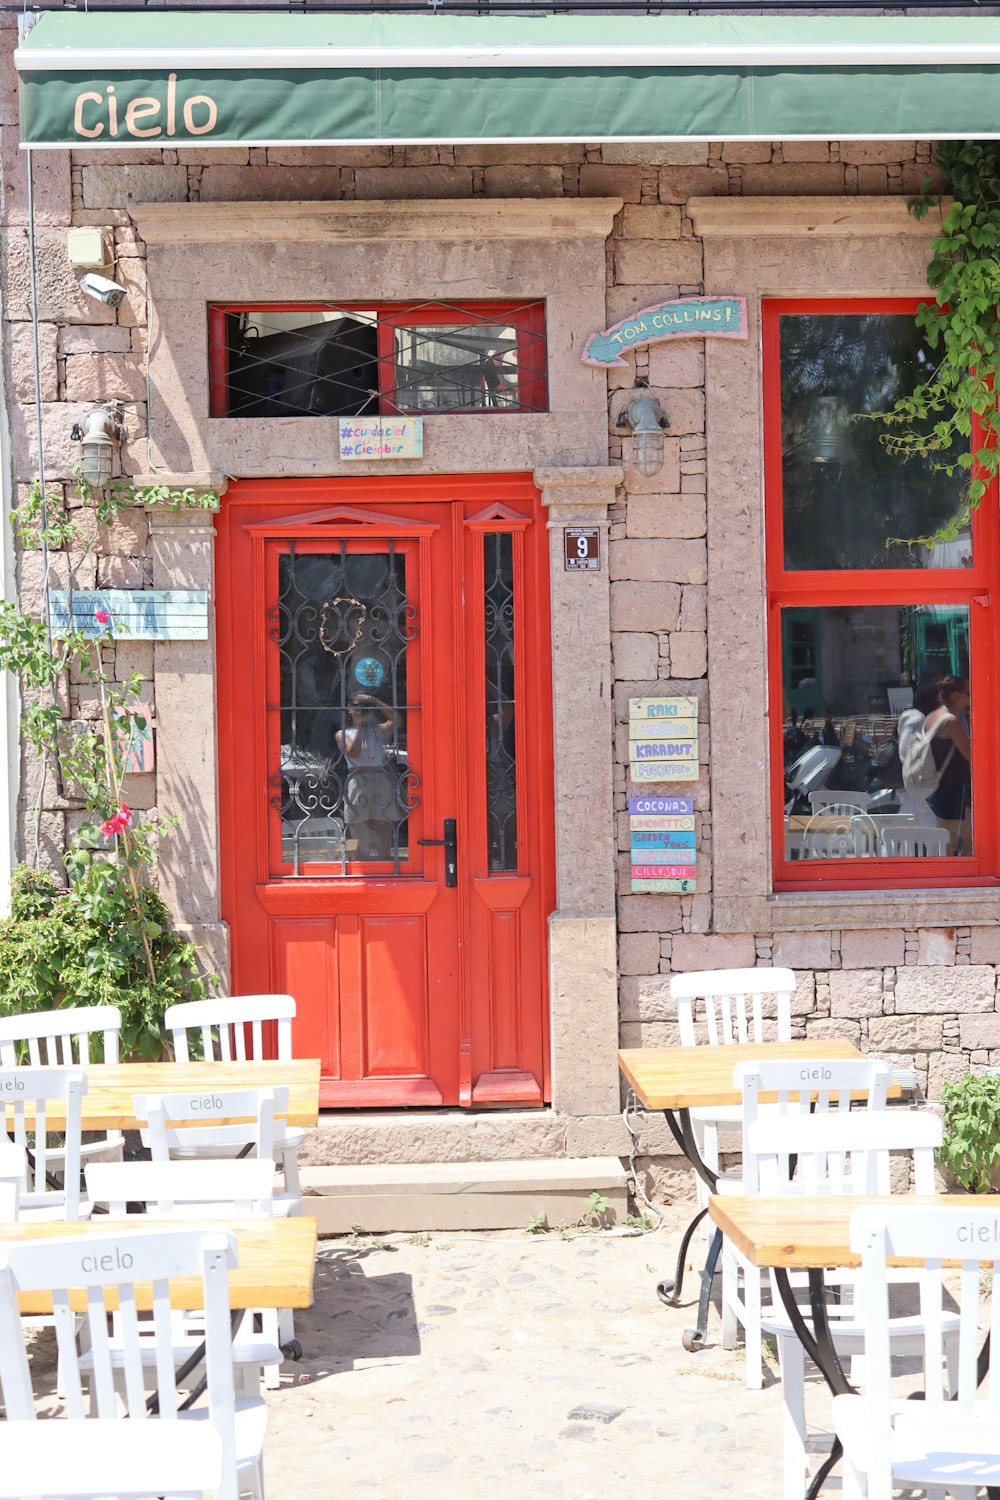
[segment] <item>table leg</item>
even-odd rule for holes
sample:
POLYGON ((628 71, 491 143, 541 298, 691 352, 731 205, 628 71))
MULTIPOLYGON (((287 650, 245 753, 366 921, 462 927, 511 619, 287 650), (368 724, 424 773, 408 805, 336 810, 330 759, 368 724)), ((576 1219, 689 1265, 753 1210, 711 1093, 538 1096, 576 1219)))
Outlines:
POLYGON ((695 1329, 685 1329, 682 1336, 683 1347, 689 1352, 696 1352, 703 1347, 707 1328, 713 1280, 723 1243, 722 1231, 717 1228, 711 1242, 703 1273, 698 1308, 697 1323, 695 1329))
POLYGON ((689 1223, 685 1230, 679 1250, 673 1279, 662 1279, 657 1286, 657 1294, 666 1305, 676 1306, 680 1299, 688 1250, 694 1234, 708 1212, 707 1208, 699 1211, 689 1223))
MULTIPOLYGON (((808 1273, 810 1304, 814 1328, 809 1328, 796 1301, 787 1268, 775 1268, 774 1275, 780 1298, 797 1337, 810 1358, 816 1365, 833 1395, 853 1393, 854 1389, 847 1380, 832 1340, 826 1309, 823 1269, 810 1269, 808 1273)), ((835 1438, 831 1451, 807 1489, 806 1500, 816 1500, 833 1468, 842 1455, 840 1440, 835 1438)))
MULTIPOLYGON (((676 1112, 668 1109, 663 1112, 669 1128, 683 1154, 712 1192, 716 1190, 718 1175, 702 1159, 693 1130, 689 1111, 685 1108, 676 1112)), ((710 1246, 702 1277, 697 1324, 694 1330, 685 1330, 682 1341, 686 1350, 695 1351, 704 1345, 712 1283, 721 1250, 722 1236, 717 1230, 710 1246)), ((707 1213, 707 1209, 702 1209, 689 1223, 682 1238, 673 1279, 664 1279, 657 1285, 657 1294, 666 1305, 677 1305, 680 1298, 687 1255, 693 1235, 707 1213)))

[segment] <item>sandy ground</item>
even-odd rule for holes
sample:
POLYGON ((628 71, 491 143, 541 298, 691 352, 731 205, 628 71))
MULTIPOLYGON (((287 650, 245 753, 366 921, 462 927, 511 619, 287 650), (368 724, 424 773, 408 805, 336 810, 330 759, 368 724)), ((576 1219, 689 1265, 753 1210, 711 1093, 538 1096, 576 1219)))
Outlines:
MULTIPOLYGON (((304 1359, 284 1365, 281 1390, 271 1394, 266 1468, 267 1500, 301 1500, 304 1496, 370 1497, 374 1500, 532 1500, 536 1497, 605 1500, 627 1489, 678 1500, 737 1495, 746 1500, 779 1500, 781 1493, 781 1397, 773 1368, 761 1392, 744 1386, 742 1353, 721 1350, 717 1309, 704 1351, 688 1355, 681 1346, 682 1330, 692 1323, 699 1279, 690 1276, 681 1308, 667 1308, 656 1298, 656 1281, 671 1272, 685 1209, 668 1209, 668 1223, 654 1234, 465 1233, 322 1241, 316 1272, 314 1308, 295 1318, 304 1359)), ((810 1382, 809 1406, 822 1427, 830 1411, 825 1389, 816 1375, 810 1382)))

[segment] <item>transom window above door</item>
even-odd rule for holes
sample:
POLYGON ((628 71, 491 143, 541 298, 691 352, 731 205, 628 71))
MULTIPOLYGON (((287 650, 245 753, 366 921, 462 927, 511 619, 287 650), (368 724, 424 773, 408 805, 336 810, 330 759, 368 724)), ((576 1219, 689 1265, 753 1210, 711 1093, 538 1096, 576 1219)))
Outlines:
POLYGON ((209 308, 211 416, 232 418, 323 417, 459 412, 506 413, 538 412, 547 410, 545 303, 473 302, 458 305, 436 301, 399 304, 339 303, 214 305, 209 308))
POLYGON ((980 883, 998 870, 994 783, 997 730, 993 690, 997 545, 996 495, 969 515, 958 446, 903 463, 889 455, 880 437, 888 430, 871 415, 887 411, 933 370, 934 354, 914 320, 916 302, 853 300, 763 302, 765 457, 767 519, 772 838, 775 889, 879 888, 980 883))

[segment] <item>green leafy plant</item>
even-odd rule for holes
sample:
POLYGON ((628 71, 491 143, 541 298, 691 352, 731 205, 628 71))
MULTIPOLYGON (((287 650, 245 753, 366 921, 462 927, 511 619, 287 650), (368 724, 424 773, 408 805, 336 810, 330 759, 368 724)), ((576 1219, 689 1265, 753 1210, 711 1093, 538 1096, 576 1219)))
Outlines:
POLYGON ((938 360, 926 378, 887 412, 871 415, 888 427, 881 439, 888 451, 903 460, 918 455, 950 475, 958 468, 967 471, 966 503, 942 530, 930 537, 893 539, 925 544, 956 538, 1000 469, 1000 416, 996 395, 1000 370, 1000 163, 995 141, 940 141, 936 146, 937 186, 928 177, 907 207, 918 220, 937 209, 939 217, 926 276, 935 300, 920 304, 915 316, 938 360))
POLYGON ((581 1225, 597 1229, 610 1227, 614 1213, 614 1207, 613 1202, 596 1189, 591 1192, 586 1200, 587 1210, 580 1221, 581 1225))
POLYGON ((531 1216, 526 1227, 526 1232, 534 1235, 546 1233, 549 1228, 546 1213, 542 1211, 531 1216))
POLYGON ((944 1143, 939 1153, 940 1160, 960 1186, 975 1194, 991 1192, 993 1174, 1000 1161, 1000 1076, 989 1074, 971 1074, 954 1083, 942 1085, 941 1096, 944 1107, 944 1143))
MULTIPOLYGON (((123 1014, 122 1045, 127 1055, 149 1057, 161 1054, 161 1015, 170 1004, 205 995, 195 948, 172 931, 168 909, 147 883, 157 841, 171 826, 171 820, 146 821, 135 815, 125 799, 125 774, 132 754, 150 730, 139 673, 117 682, 110 667, 115 637, 122 634, 107 611, 96 611, 93 628, 75 624, 71 603, 68 626, 56 636, 48 617, 32 617, 10 602, 0 602, 0 666, 18 677, 21 693, 21 736, 27 751, 36 758, 37 794, 28 815, 29 866, 18 871, 12 886, 12 915, 0 924, 0 1014, 56 1008, 65 1004, 115 1004, 123 1014), (42 807, 53 792, 63 808, 78 814, 77 827, 65 855, 66 890, 40 868, 42 807), (88 690, 93 718, 68 718, 66 688, 70 672, 88 690)), ((14 529, 24 546, 41 547, 45 561, 46 605, 49 550, 91 551, 102 528, 111 524, 138 493, 122 486, 109 493, 94 491, 78 476, 79 507, 64 509, 62 495, 33 485, 11 515, 14 529)), ((203 504, 210 498, 196 492, 157 490, 148 503, 203 504)))

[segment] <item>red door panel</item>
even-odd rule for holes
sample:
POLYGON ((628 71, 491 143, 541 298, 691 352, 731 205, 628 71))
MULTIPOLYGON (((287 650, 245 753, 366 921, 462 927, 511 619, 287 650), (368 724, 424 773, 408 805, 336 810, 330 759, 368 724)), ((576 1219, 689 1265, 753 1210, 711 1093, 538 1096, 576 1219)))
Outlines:
POLYGON ((523 478, 236 482, 228 491, 219 520, 218 577, 219 711, 224 912, 230 927, 235 992, 287 991, 297 998, 296 1054, 321 1057, 324 1106, 539 1104, 548 1097, 547 918, 553 904, 551 725, 548 641, 547 541, 536 492, 523 478), (447 819, 457 826, 456 879, 449 884, 442 839, 447 819))

